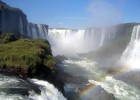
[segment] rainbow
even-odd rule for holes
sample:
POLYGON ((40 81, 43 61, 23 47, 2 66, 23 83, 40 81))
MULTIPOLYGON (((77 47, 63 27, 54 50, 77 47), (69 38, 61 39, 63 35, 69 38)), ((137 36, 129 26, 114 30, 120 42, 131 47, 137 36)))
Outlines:
POLYGON ((88 95, 88 91, 89 93, 91 89, 92 91, 92 87, 93 89, 95 85, 90 83, 90 84, 86 86, 88 87, 86 87, 81 91, 79 95, 81 97, 79 98, 83 98, 87 93, 88 95))
MULTIPOLYGON (((91 83, 87 85, 88 86, 84 88, 79 94, 79 95, 81 99, 85 97, 83 96, 86 96, 96 85, 97 87, 97 84, 93 84, 91 83)), ((130 66, 122 66, 124 67, 120 67, 117 69, 113 70, 109 72, 110 75, 114 75, 119 73, 124 72, 128 70, 129 70, 130 66)), ((100 81, 104 81, 105 79, 105 77, 100 80, 100 81)))

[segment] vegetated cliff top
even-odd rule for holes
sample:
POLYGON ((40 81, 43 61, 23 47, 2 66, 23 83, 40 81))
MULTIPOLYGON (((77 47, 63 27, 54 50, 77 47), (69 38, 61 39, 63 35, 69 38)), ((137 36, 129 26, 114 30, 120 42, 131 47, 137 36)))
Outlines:
POLYGON ((0 69, 18 73, 22 75, 28 76, 29 77, 44 78, 47 73, 55 73, 56 70, 55 66, 55 62, 51 52, 51 49, 50 45, 47 40, 31 40, 26 38, 16 39, 13 35, 9 34, 4 34, 0 35, 0 69))
POLYGON ((0 10, 3 8, 12 10, 13 11, 18 11, 23 13, 21 9, 13 7, 10 6, 5 3, 6 2, 0 1, 0 10))

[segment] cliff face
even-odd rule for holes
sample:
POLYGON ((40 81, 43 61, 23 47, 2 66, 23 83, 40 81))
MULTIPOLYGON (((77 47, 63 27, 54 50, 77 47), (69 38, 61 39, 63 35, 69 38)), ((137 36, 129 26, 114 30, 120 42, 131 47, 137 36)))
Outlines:
POLYGON ((48 25, 40 24, 38 24, 28 23, 27 17, 26 16, 20 9, 11 7, 5 3, 1 1, 0 2, 0 34, 5 33, 14 33, 16 35, 20 34, 32 39, 36 39, 38 38, 43 39, 47 39, 48 27, 48 25))
POLYGON ((28 37, 27 26, 28 22, 26 16, 20 9, 11 7, 6 4, 2 2, 0 2, 0 33, 12 33, 17 34, 19 33, 28 37))

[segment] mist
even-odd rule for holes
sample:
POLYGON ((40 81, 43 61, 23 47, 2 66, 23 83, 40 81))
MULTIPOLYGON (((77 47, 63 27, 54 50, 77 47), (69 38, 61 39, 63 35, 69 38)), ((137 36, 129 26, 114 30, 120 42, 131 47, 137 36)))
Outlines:
MULTIPOLYGON (((89 14, 89 17, 91 20, 86 19, 88 20, 86 21, 90 21, 89 24, 86 29, 79 30, 75 31, 73 31, 70 29, 61 29, 63 30, 58 29, 50 31, 49 30, 49 35, 52 34, 54 35, 48 37, 50 37, 50 42, 52 46, 52 50, 54 55, 61 55, 74 56, 78 53, 86 53, 95 50, 103 45, 106 37, 111 39, 111 35, 110 36, 108 35, 106 36, 104 30, 106 30, 107 27, 122 22, 123 18, 123 12, 121 8, 122 5, 118 6, 111 3, 106 0, 92 0, 92 1, 87 7, 87 9, 86 9, 89 14), (95 27, 89 29, 90 25, 91 27, 95 27), (99 29, 96 28, 99 27, 99 29), (88 33, 87 31, 88 29, 88 33)), ((122 4, 123 2, 119 0, 116 1, 122 4)), ((114 32, 110 33, 108 30, 109 34, 113 34, 114 34, 114 32)), ((113 27, 114 31, 116 30, 115 27, 113 27)), ((71 17, 67 17, 68 18, 73 18, 71 17)), ((61 17, 61 18, 65 18, 65 17, 61 17)), ((84 20, 86 20, 85 18, 84 20)), ((85 24, 87 24, 86 22, 85 24)), ((114 35, 113 36, 114 38, 114 35)))
POLYGON ((95 48, 96 42, 94 38, 95 38, 94 35, 95 37, 94 33, 86 32, 86 30, 82 30, 70 29, 50 29, 49 32, 49 39, 52 47, 52 51, 54 55, 61 55, 72 56, 76 56, 78 52, 79 53, 85 53, 91 51, 93 51, 95 48))
POLYGON ((90 14, 90 16, 92 19, 93 20, 91 24, 95 26, 108 26, 120 23, 123 21, 123 10, 120 8, 122 8, 121 5, 124 3, 120 0, 116 0, 119 2, 120 6, 118 6, 113 4, 107 0, 92 0, 92 1, 89 5, 87 9, 87 10, 90 14))

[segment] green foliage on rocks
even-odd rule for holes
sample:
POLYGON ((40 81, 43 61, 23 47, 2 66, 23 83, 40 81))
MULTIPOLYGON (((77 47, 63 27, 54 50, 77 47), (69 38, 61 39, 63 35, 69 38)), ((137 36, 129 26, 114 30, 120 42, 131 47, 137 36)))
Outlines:
POLYGON ((0 35, 0 67, 1 69, 5 69, 10 71, 14 71, 20 74, 32 76, 38 76, 37 72, 38 73, 40 73, 38 69, 41 68, 45 69, 46 70, 52 71, 54 73, 56 71, 55 64, 56 64, 51 52, 51 48, 50 45, 47 40, 32 40, 25 38, 17 39, 13 36, 15 35, 7 34, 4 34, 0 35))

